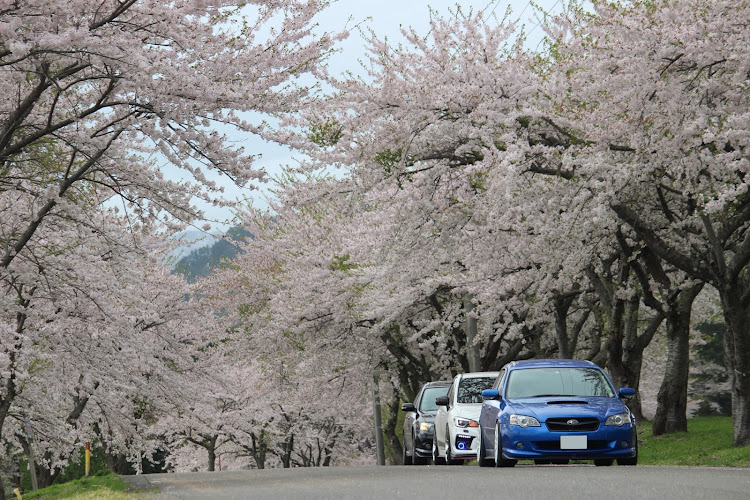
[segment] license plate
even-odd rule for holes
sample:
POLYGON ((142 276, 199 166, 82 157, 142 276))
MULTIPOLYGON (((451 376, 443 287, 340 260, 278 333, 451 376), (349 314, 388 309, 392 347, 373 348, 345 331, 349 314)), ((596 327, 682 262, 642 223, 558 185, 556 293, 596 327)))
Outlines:
POLYGON ((560 449, 572 449, 583 450, 587 449, 587 436, 583 435, 578 436, 560 436, 560 449))

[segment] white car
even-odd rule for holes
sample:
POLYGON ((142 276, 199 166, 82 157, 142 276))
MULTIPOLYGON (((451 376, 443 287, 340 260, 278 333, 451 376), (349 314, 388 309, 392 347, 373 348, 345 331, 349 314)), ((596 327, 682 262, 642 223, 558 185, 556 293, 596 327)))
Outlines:
POLYGON ((434 422, 434 437, 432 447, 432 453, 433 463, 454 465, 465 463, 462 461, 476 458, 478 446, 479 417, 482 405, 482 390, 491 389, 500 372, 476 372, 460 374, 455 377, 446 396, 439 397, 435 400, 439 407, 434 422))

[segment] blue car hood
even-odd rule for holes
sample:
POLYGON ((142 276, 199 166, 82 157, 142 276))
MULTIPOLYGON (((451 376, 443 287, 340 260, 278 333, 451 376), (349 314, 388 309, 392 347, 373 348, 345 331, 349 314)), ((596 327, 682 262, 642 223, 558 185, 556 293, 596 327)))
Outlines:
POLYGON ((509 400, 508 404, 513 412, 535 417, 542 423, 548 418, 565 417, 595 417, 604 421, 608 416, 628 412, 627 408, 619 398, 610 398, 602 397, 588 398, 566 397, 549 397, 547 398, 533 398, 509 400))

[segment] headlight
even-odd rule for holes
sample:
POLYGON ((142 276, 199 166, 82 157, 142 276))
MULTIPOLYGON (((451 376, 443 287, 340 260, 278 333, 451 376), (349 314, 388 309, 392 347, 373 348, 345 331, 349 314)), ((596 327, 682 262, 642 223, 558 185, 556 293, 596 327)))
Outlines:
POLYGON ((474 428, 479 427, 479 423, 473 420, 460 417, 455 417, 454 420, 456 426, 463 428, 471 427, 474 428))
POLYGON ((515 425, 519 426, 523 428, 532 427, 540 427, 539 421, 535 418, 530 416, 511 414, 510 417, 510 425, 515 425))
POLYGON ((433 429, 434 425, 431 423, 425 422, 421 422, 419 428, 421 432, 431 431, 433 429))
POLYGON ((631 418, 629 413, 621 413, 623 414, 618 414, 608 417, 605 423, 606 426, 622 426, 626 424, 632 424, 631 418))

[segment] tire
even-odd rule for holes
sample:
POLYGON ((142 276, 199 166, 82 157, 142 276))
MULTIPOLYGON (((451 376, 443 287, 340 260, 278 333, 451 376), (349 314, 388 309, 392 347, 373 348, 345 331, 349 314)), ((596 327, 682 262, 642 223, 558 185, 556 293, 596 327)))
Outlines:
POLYGON ((404 438, 402 457, 402 464, 405 465, 412 465, 412 457, 407 454, 406 444, 406 440, 404 438))
POLYGON ((450 434, 448 429, 446 429, 445 442, 445 461, 447 465, 458 465, 462 463, 462 461, 453 458, 451 451, 450 434))
POLYGON ((477 462, 480 467, 489 467, 495 465, 492 459, 486 457, 486 451, 484 447, 483 438, 483 433, 481 427, 479 429, 479 437, 477 455, 477 462))
POLYGON ((594 465, 597 466, 611 466, 615 460, 611 459, 595 459, 594 461, 594 465))
POLYGON ((432 460, 434 465, 445 465, 445 459, 439 456, 437 448, 436 439, 436 435, 433 439, 432 446, 432 460))
POLYGON ((416 444, 413 439, 412 443, 412 447, 413 451, 412 461, 414 465, 428 465, 430 461, 430 457, 423 457, 419 456, 416 452, 416 444))
POLYGON ((634 457, 622 458, 618 458, 617 461, 618 466, 633 466, 637 465, 638 459, 638 442, 636 436, 635 443, 635 450, 636 452, 634 457))
POLYGON ((500 430, 499 423, 496 423, 495 430, 495 447, 494 451, 495 459, 495 467, 514 467, 516 464, 516 460, 507 459, 502 456, 502 439, 500 430))

